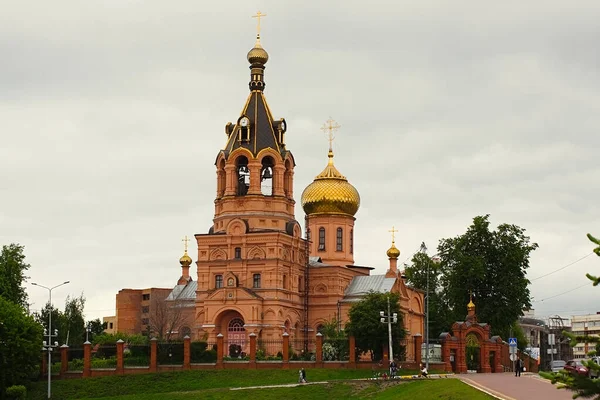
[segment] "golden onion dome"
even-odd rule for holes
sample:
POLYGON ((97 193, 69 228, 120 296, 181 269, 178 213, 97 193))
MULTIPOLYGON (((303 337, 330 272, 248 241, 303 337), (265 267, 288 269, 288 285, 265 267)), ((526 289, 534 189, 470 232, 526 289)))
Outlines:
POLYGON ((258 39, 255 45, 247 54, 247 59, 250 64, 266 64, 269 58, 268 53, 262 47, 258 39))
POLYGON ((191 257, 188 255, 187 250, 186 250, 184 254, 180 259, 179 261, 182 266, 187 266, 191 265, 192 261, 191 257))
POLYGON ((393 241, 392 244, 390 248, 388 250, 386 254, 391 259, 397 259, 400 255, 400 250, 396 248, 395 244, 393 241))
POLYGON ((469 304, 468 302, 467 309, 469 310, 473 310, 475 309, 475 305, 472 301, 472 299, 471 297, 469 304))
POLYGON ((329 160, 327 166, 320 174, 315 177, 314 181, 305 188, 302 194, 301 199, 302 207, 307 215, 322 214, 340 214, 354 216, 357 212, 360 206, 360 197, 356 188, 349 183, 346 177, 341 174, 335 167, 333 163, 333 151, 330 149, 328 156, 329 160))

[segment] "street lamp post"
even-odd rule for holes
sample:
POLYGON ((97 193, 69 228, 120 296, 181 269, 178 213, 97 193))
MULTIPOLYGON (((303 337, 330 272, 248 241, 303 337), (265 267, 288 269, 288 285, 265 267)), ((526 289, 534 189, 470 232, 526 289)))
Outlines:
MULTIPOLYGON (((429 356, 430 352, 429 345, 429 295, 430 297, 429 288, 429 278, 430 262, 434 263, 439 264, 440 260, 437 253, 429 258, 427 263, 426 276, 426 302, 425 306, 426 310, 425 335, 426 354, 425 355, 425 366, 429 372, 429 356)), ((427 248, 424 242, 422 242, 420 250, 425 254, 427 253, 427 248)))
POLYGON ((86 327, 86 342, 89 342, 89 333, 91 332, 91 328, 90 323, 89 321, 86 327))
POLYGON ((388 334, 389 356, 389 360, 392 361, 394 360, 393 356, 392 337, 392 332, 391 323, 397 323, 397 313, 391 314, 389 295, 388 293, 387 300, 387 316, 384 311, 380 311, 380 319, 381 323, 388 323, 388 334))
MULTIPOLYGON (((71 281, 66 281, 50 288, 36 283, 32 283, 32 285, 44 288, 49 291, 49 303, 50 307, 49 312, 48 329, 43 333, 47 334, 48 340, 43 342, 43 350, 48 351, 48 362, 47 366, 48 382, 47 395, 49 400, 51 397, 51 353, 53 348, 52 341, 52 337, 56 337, 58 335, 58 331, 55 328, 54 336, 52 333, 52 328, 51 324, 52 320, 52 290, 61 286, 69 283, 71 281)), ((55 342, 54 347, 58 347, 58 342, 55 342)))

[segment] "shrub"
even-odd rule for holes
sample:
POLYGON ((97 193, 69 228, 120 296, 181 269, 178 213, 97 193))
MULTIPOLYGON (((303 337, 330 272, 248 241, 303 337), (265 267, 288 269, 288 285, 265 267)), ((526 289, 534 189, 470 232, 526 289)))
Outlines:
POLYGON ((238 358, 242 350, 242 348, 240 345, 236 344, 231 344, 229 347, 229 357, 234 358, 238 358))
POLYGON ((7 388, 6 391, 7 398, 10 399, 21 400, 26 399, 26 387, 22 385, 15 385, 7 388))

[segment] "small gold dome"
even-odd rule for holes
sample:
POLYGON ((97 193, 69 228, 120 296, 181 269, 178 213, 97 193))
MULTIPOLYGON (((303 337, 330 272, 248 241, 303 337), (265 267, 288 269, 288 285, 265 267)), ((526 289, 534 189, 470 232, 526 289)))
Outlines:
POLYGON ((473 310, 475 309, 475 305, 472 301, 472 299, 470 299, 470 301, 467 306, 468 311, 469 310, 473 310))
POLYGON ((182 266, 187 266, 191 265, 192 261, 191 257, 188 254, 186 250, 184 254, 179 261, 182 266))
POLYGON ((400 253, 401 253, 399 249, 397 249, 394 242, 392 242, 392 246, 388 249, 387 253, 386 253, 389 258, 393 259, 397 259, 400 255, 400 253))
POLYGON ((266 64, 269 58, 268 54, 262 47, 258 40, 254 47, 249 51, 247 55, 247 59, 250 64, 266 64))
POLYGON ((360 197, 358 192, 355 187, 350 184, 345 176, 338 171, 333 164, 333 152, 330 150, 328 155, 329 159, 328 165, 320 174, 315 177, 314 181, 305 188, 301 197, 301 203, 304 210, 307 215, 320 214, 341 214, 353 216, 356 214, 360 206, 360 197))

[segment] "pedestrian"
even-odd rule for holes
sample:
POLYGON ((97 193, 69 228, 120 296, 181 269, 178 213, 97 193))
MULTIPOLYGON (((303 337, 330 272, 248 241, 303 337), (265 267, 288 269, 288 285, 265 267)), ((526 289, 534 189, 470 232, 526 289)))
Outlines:
POLYGON ((395 362, 395 360, 391 360, 390 363, 389 372, 390 370, 390 378, 395 378, 397 370, 397 365, 395 362))
POLYGON ((427 367, 422 364, 420 364, 420 373, 423 377, 427 378, 428 374, 427 367))
POLYGON ((307 383, 306 377, 306 373, 304 368, 303 368, 299 371, 301 371, 301 377, 302 383, 307 383))
POLYGON ((523 364, 522 365, 522 360, 519 358, 517 358, 515 368, 515 377, 520 377, 523 364))
POLYGON ((302 383, 303 375, 302 377, 303 373, 302 375, 302 368, 301 370, 300 368, 299 373, 298 383, 302 383))

